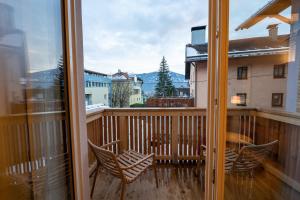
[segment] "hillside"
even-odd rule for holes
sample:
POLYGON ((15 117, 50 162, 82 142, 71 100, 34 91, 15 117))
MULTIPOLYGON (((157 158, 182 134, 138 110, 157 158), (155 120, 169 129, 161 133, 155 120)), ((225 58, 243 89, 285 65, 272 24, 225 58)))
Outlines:
MULTIPOLYGON (((158 72, 152 72, 148 73, 136 74, 135 75, 143 80, 143 90, 146 96, 147 95, 153 95, 155 91, 155 86, 158 80, 157 78, 158 74, 158 72)), ((184 75, 174 72, 170 72, 170 75, 174 85, 175 85, 176 88, 183 87, 189 87, 188 81, 186 80, 184 75)))

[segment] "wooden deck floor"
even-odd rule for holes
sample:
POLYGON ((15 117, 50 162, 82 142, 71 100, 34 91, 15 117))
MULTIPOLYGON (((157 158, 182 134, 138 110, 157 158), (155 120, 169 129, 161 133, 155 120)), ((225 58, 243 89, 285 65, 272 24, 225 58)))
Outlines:
MULTIPOLYGON (((158 165, 158 170, 159 188, 155 188, 155 181, 153 171, 149 170, 133 183, 129 184, 126 191, 126 200, 140 200, 138 199, 149 200, 157 199, 166 200, 183 200, 204 199, 204 187, 203 180, 194 176, 193 170, 193 166, 187 165, 180 165, 176 166, 168 165, 158 165)), ((272 200, 276 199, 280 200, 293 199, 300 199, 300 194, 292 189, 264 170, 262 170, 256 173, 255 178, 250 178, 247 176, 242 177, 238 176, 226 175, 225 188, 225 199, 227 200, 254 199, 252 200, 268 199, 272 200)), ((112 200, 119 199, 121 187, 120 186, 120 180, 102 172, 101 171, 97 180, 94 193, 93 200, 101 200, 99 199, 112 200)))

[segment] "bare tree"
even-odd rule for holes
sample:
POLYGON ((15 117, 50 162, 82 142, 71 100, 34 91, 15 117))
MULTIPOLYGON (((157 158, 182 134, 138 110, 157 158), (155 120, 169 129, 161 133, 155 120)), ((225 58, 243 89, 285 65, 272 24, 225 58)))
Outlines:
POLYGON ((113 81, 112 86, 112 107, 121 107, 119 108, 125 107, 129 107, 130 100, 130 96, 132 92, 132 87, 130 81, 126 80, 120 80, 116 81, 113 81))

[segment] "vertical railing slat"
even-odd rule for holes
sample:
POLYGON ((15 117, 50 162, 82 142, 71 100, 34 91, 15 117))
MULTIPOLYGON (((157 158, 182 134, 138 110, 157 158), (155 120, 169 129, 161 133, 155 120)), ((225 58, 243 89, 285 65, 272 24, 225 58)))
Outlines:
POLYGON ((179 116, 179 155, 182 156, 183 154, 183 116, 179 116))
POLYGON ((130 116, 129 120, 130 118, 130 150, 131 150, 135 149, 133 148, 134 146, 133 147, 134 135, 134 127, 133 118, 134 120, 133 116, 130 116))
POLYGON ((146 116, 144 116, 143 119, 142 123, 143 122, 142 126, 143 124, 143 152, 146 156, 147 152, 147 148, 148 150, 147 143, 147 129, 146 120, 146 116))
POLYGON ((161 117, 159 116, 157 116, 157 138, 156 136, 157 142, 157 155, 161 156, 159 155, 161 155, 161 150, 160 152, 161 148, 161 117))
POLYGON ((178 123, 180 117, 179 115, 177 116, 172 116, 171 125, 171 148, 172 158, 173 162, 177 162, 178 158, 178 136, 181 137, 180 135, 180 131, 177 129, 179 128, 178 123))
POLYGON ((143 148, 142 150, 143 144, 143 139, 142 141, 143 137, 143 133, 142 122, 142 118, 140 115, 138 118, 138 122, 139 130, 138 128, 139 136, 139 151, 137 152, 142 153, 143 153, 143 148))
POLYGON ((166 155, 168 156, 170 155, 169 151, 169 147, 170 143, 169 140, 170 136, 169 138, 170 132, 170 127, 169 129, 170 123, 170 117, 168 116, 166 116, 166 143, 165 141, 166 145, 166 155))
POLYGON ((152 117, 148 115, 147 118, 147 124, 148 126, 147 131, 148 143, 147 147, 148 145, 148 149, 147 153, 149 154, 152 153, 151 148, 151 141, 152 137, 151 132, 152 128, 151 130, 151 119, 152 117))
POLYGON ((160 128, 161 132, 161 155, 165 156, 165 147, 166 149, 165 144, 166 128, 166 124, 165 117, 164 114, 161 118, 161 130, 160 128))

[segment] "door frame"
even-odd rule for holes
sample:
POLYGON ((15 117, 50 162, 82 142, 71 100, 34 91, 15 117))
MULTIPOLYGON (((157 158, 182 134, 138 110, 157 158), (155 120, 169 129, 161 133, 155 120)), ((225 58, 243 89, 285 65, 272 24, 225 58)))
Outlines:
MULTIPOLYGON (((205 199, 224 199, 224 169, 226 132, 227 110, 227 87, 228 65, 228 48, 229 6, 229 0, 209 0, 209 20, 208 63, 208 93, 207 124, 207 151, 205 181, 205 199)), ((65 6, 65 16, 64 14, 65 23, 67 62, 68 88, 70 112, 71 141, 72 149, 73 174, 75 199, 89 199, 89 186, 88 147, 87 142, 80 141, 87 141, 86 116, 80 113, 85 113, 84 82, 83 46, 82 25, 81 0, 64 0, 65 6)))
POLYGON ((82 20, 81 0, 64 0, 64 23, 65 25, 64 30, 65 36, 67 72, 68 82, 69 109, 71 138, 72 160, 73 179, 74 195, 75 199, 81 200, 82 199, 89 199, 89 178, 88 155, 87 132, 86 124, 84 88, 84 73, 83 50, 82 20))
POLYGON ((225 158, 226 132, 227 112, 228 63, 229 26, 229 0, 209 0, 209 8, 208 55, 208 96, 207 119, 207 143, 205 183, 205 200, 218 199, 224 199, 224 192, 225 170, 224 166, 225 158))

